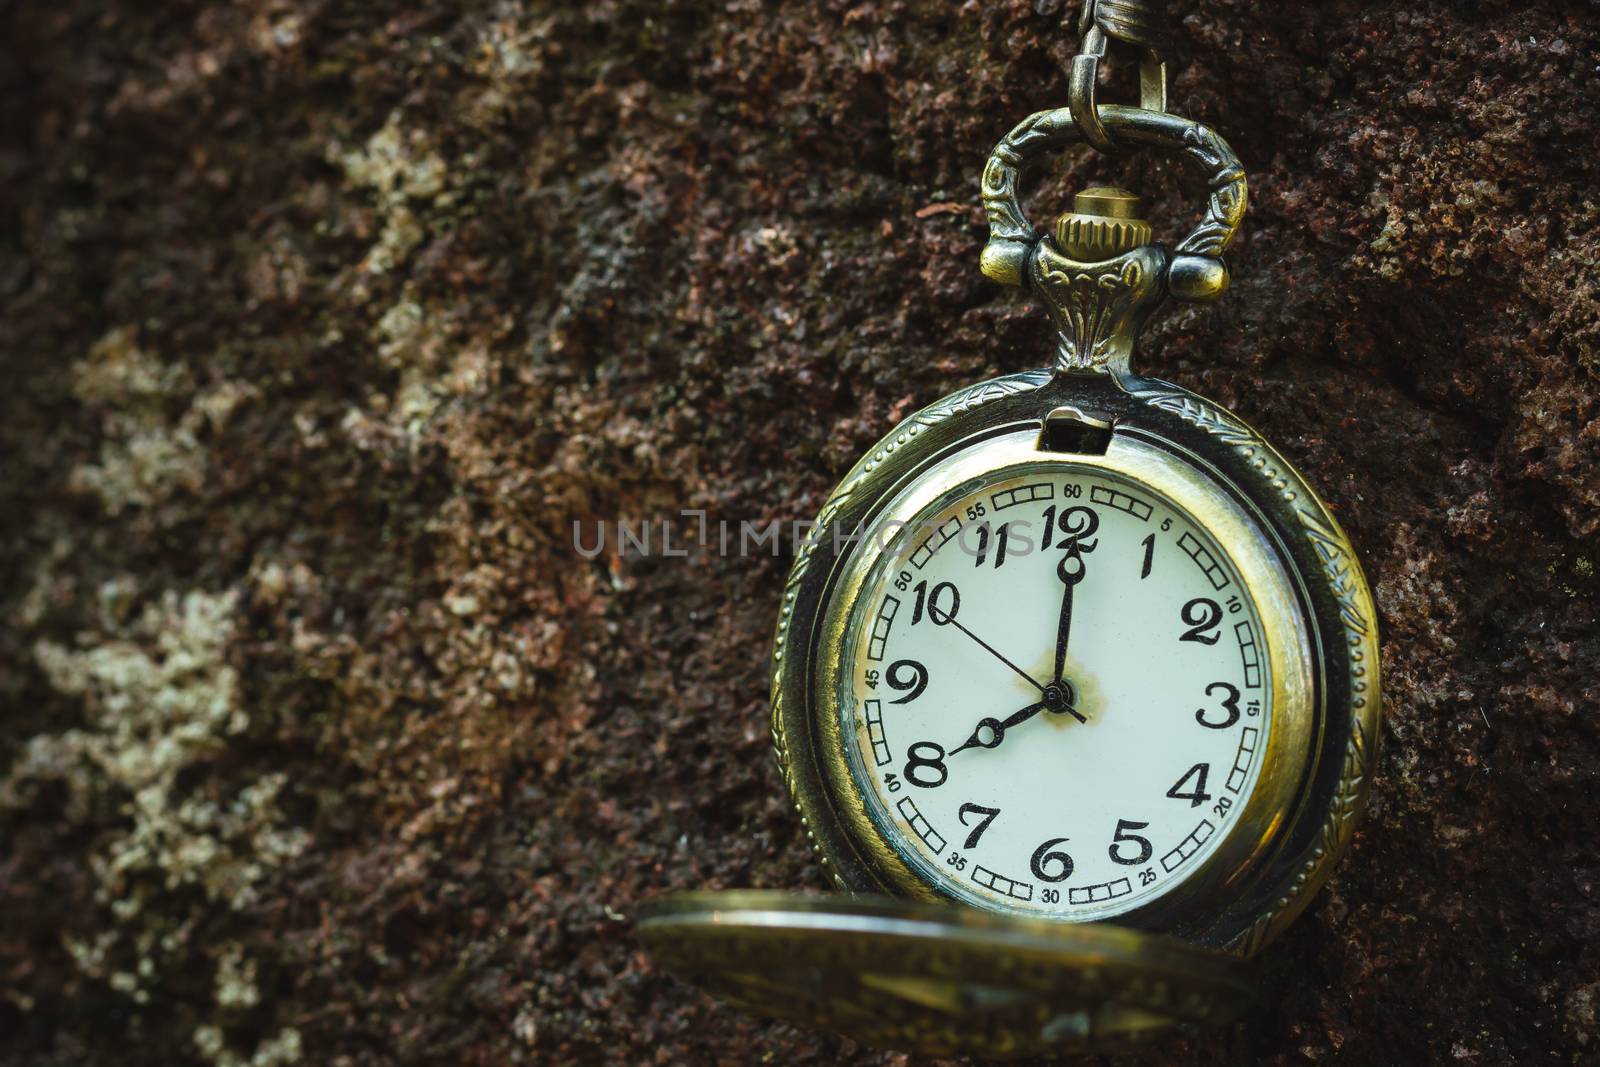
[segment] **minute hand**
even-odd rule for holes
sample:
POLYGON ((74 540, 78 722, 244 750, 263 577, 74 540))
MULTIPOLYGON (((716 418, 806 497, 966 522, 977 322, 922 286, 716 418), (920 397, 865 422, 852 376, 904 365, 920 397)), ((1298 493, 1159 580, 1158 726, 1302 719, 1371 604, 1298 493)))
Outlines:
POLYGON ((1058 565, 1058 578, 1065 584, 1059 615, 1053 681, 1057 684, 1063 683, 1071 627, 1075 586, 1084 579, 1087 567, 1075 543, 1071 551, 1062 557, 1058 565))
POLYGON ((955 619, 953 615, 942 612, 930 604, 927 610, 929 618, 937 625, 951 625, 968 637, 1043 693, 1046 687, 982 638, 955 619))

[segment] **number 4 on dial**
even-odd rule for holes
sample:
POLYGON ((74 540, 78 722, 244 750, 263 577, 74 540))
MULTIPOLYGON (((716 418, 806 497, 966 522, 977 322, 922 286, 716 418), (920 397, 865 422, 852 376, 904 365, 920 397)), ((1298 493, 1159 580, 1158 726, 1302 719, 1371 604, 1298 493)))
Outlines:
POLYGON ((1209 763, 1199 763, 1190 768, 1166 793, 1169 798, 1190 801, 1192 807, 1199 807, 1212 797, 1206 790, 1206 784, 1209 771, 1209 763), (1191 779, 1196 779, 1193 791, 1185 792, 1184 788, 1191 779))

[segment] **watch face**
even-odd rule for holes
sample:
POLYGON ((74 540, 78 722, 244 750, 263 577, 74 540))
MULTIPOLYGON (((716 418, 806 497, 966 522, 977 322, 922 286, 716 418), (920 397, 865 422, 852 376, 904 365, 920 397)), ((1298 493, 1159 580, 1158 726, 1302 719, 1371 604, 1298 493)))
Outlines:
POLYGON ((892 504, 864 534, 858 552, 874 558, 849 608, 836 701, 849 768, 876 828, 913 869, 944 894, 984 907, 1075 920, 1102 919, 1151 903, 1203 868, 1245 807, 1261 775, 1272 728, 1272 688, 1261 615, 1228 544, 1154 489, 1101 466, 1055 461, 1013 465, 970 480, 912 512, 892 504))

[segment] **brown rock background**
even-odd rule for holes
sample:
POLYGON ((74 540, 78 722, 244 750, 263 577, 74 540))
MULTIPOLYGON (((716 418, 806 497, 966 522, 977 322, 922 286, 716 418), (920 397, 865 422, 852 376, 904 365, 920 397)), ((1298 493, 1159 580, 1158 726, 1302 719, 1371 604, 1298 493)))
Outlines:
MULTIPOLYGON (((765 655, 787 559, 579 557, 571 520, 809 518, 846 466, 899 416, 963 384, 1045 361, 1044 315, 980 278, 977 175, 992 143, 1030 111, 1063 104, 1072 12, 1062 1, 701 2, 690 0, 122 3, 61 0, 0 8, 2 495, 0 513, 0 1063, 906 1064, 905 1058, 733 1014, 653 971, 629 931, 641 898, 682 887, 821 887, 768 756, 765 655)), ((1600 737, 1595 726, 1600 458, 1600 16, 1583 3, 1174 1, 1185 45, 1175 107, 1223 130, 1252 172, 1254 208, 1221 306, 1169 313, 1147 339, 1141 366, 1225 401, 1262 429, 1320 486, 1362 550, 1384 616, 1388 716, 1372 814, 1334 883, 1269 957, 1272 996, 1247 1025, 1152 1051, 1147 1063, 1567 1063, 1594 1057, 1600 1038, 1600 737)), ((1151 157, 1110 164, 1082 152, 1036 184, 1040 213, 1092 176, 1142 184, 1170 234, 1193 217, 1192 192, 1151 157)))

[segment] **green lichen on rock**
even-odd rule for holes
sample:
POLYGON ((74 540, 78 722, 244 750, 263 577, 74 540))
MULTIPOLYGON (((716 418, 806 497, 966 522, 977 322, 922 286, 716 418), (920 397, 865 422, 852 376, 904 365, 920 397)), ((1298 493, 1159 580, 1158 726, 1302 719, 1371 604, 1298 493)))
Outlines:
MULTIPOLYGON (((53 689, 80 702, 86 717, 79 728, 33 736, 0 783, 0 808, 21 809, 44 783, 62 783, 68 792, 67 818, 84 818, 97 808, 114 807, 120 825, 86 856, 97 882, 94 900, 107 920, 91 937, 67 936, 64 946, 81 972, 142 1005, 164 984, 169 969, 206 950, 191 934, 193 912, 171 907, 194 890, 196 900, 239 912, 257 905, 263 879, 306 849, 308 834, 286 824, 277 801, 287 779, 281 771, 223 786, 207 774, 251 724, 239 699, 237 671, 224 660, 235 626, 236 594, 166 591, 125 627, 110 633, 80 635, 74 648, 43 640, 35 646, 36 661, 53 689)), ((254 964, 236 944, 219 955, 216 1005, 225 1011, 258 1006, 254 964)), ((264 1063, 291 1062, 274 1053, 264 1063)), ((222 1057, 216 1063, 246 1062, 222 1057)))
POLYGON ((427 133, 420 129, 404 129, 398 112, 360 148, 333 152, 349 184, 372 191, 378 202, 383 229, 363 260, 363 269, 374 274, 386 274, 400 264, 427 236, 426 228, 413 209, 413 201, 434 201, 445 189, 447 173, 445 163, 429 144, 427 133))
POLYGON ((194 419, 170 420, 165 409, 170 397, 189 388, 185 367, 160 362, 139 349, 134 340, 135 330, 126 327, 111 331, 91 348, 88 356, 75 367, 74 394, 81 402, 103 412, 107 436, 96 461, 79 466, 71 475, 74 486, 98 495, 108 513, 115 515, 128 507, 147 507, 173 492, 197 489, 204 476, 204 455, 196 439, 194 419))
POLYGON ((250 1055, 243 1055, 229 1050, 226 1037, 219 1027, 204 1025, 197 1028, 194 1034, 194 1044, 204 1059, 215 1067, 285 1067, 302 1061, 302 1042, 298 1031, 291 1027, 287 1027, 260 1043, 250 1055))

